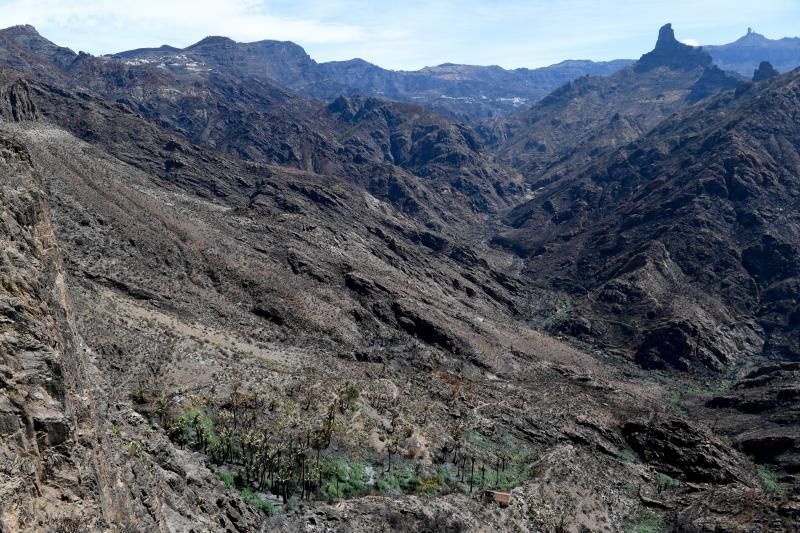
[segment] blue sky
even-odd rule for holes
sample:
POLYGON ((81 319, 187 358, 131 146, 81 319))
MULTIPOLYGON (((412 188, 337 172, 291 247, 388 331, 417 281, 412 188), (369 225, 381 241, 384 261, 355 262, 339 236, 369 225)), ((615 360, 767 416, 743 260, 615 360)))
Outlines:
POLYGON ((653 47, 659 25, 671 21, 679 39, 692 44, 723 44, 744 35, 748 26, 772 38, 797 35, 800 27, 800 1, 796 0, 615 0, 597 1, 581 0, 517 1, 463 0, 386 2, 353 0, 0 0, 0 27, 30 22, 46 37, 59 44, 98 55, 137 47, 167 44, 184 47, 208 35, 226 35, 240 41, 267 39, 291 40, 303 46, 318 62, 359 57, 388 68, 411 69, 448 62, 524 67, 544 66, 566 59, 591 59, 636 58, 653 47))

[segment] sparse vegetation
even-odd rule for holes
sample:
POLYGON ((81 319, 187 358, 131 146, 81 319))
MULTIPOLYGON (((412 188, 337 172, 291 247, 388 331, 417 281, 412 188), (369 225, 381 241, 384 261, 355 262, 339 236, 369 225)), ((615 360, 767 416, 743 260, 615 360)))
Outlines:
POLYGON ((629 533, 662 533, 665 529, 663 521, 661 517, 651 510, 643 507, 639 511, 635 524, 628 529, 629 533))
POLYGON ((632 463, 636 461, 637 459, 636 455, 630 450, 628 449, 624 449, 620 454, 620 459, 625 462, 628 463, 632 463))
POLYGON ((264 512, 268 516, 272 516, 274 513, 274 507, 271 502, 264 501, 258 494, 249 489, 245 488, 240 491, 240 495, 246 503, 264 512))
POLYGON ((665 473, 659 473, 657 484, 658 493, 671 490, 678 488, 682 485, 681 481, 673 478, 665 473))
POLYGON ((683 395, 679 392, 673 392, 670 396, 670 407, 673 412, 681 416, 688 416, 688 411, 684 404, 683 395))
POLYGON ((755 466, 761 479, 762 487, 765 493, 777 497, 783 497, 785 490, 782 484, 778 481, 774 471, 768 466, 759 464, 755 466))
POLYGON ((140 457, 142 453, 142 448, 140 443, 134 440, 127 443, 124 447, 124 452, 129 456, 136 457, 140 457))
POLYGON ((220 471, 217 474, 218 478, 229 488, 234 488, 234 476, 228 472, 220 471))
MULTIPOLYGON (((293 497, 333 501, 378 492, 393 494, 435 494, 453 492, 473 494, 481 487, 508 489, 519 485, 532 476, 531 464, 538 460, 538 452, 513 439, 500 443, 492 442, 474 430, 457 429, 433 473, 420 468, 419 448, 406 444, 414 434, 414 427, 392 404, 374 391, 365 396, 356 382, 345 381, 339 388, 312 382, 294 381, 287 389, 257 392, 234 382, 228 392, 221 395, 191 394, 186 390, 154 396, 141 409, 165 429, 167 434, 176 444, 205 453, 218 468, 217 476, 229 488, 238 490, 251 505, 260 506, 260 492, 272 493, 286 504, 293 497), (353 428, 353 420, 361 420, 361 403, 374 400, 387 421, 366 417, 360 423, 363 427, 353 428), (385 446, 381 454, 367 448, 371 432, 376 433, 385 446), (330 452, 334 441, 338 452, 330 452), (504 449, 519 450, 508 454, 504 449)), ((419 416, 427 418, 430 410, 420 406, 419 416)))

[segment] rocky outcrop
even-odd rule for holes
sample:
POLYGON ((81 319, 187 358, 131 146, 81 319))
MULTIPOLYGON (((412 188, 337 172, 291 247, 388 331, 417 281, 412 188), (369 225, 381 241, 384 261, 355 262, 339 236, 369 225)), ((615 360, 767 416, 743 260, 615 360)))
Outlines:
POLYGON ((623 429, 623 435, 631 447, 641 456, 644 461, 652 465, 658 470, 671 476, 688 482, 729 483, 736 481, 744 481, 742 472, 746 470, 746 462, 717 438, 682 419, 666 417, 657 417, 647 421, 635 421, 626 423, 623 429))
POLYGON ((736 86, 738 81, 712 65, 710 56, 700 49, 677 42, 670 24, 660 29, 656 48, 633 64, 608 77, 584 76, 560 87, 531 108, 506 119, 489 122, 482 131, 503 161, 521 171, 535 189, 570 176, 600 157, 640 137, 668 117, 704 99, 736 86))
POLYGON ((635 355, 635 359, 642 367, 650 369, 663 368, 672 368, 685 371, 689 371, 695 366, 699 364, 707 368, 722 370, 733 361, 731 353, 719 348, 720 340, 708 328, 703 325, 690 322, 677 320, 673 322, 657 327, 647 332, 635 355))
POLYGON ((654 49, 641 57, 634 68, 638 72, 645 72, 660 67, 666 67, 671 69, 686 70, 711 67, 712 58, 700 48, 683 44, 676 39, 671 24, 666 24, 660 28, 658 38, 654 49))
POLYGON ((751 371, 735 383, 730 390, 706 400, 706 406, 714 410, 720 430, 731 437, 734 445, 745 453, 755 458, 758 463, 770 465, 778 471, 781 479, 791 491, 797 491, 800 486, 800 383, 800 363, 787 362, 763 366, 751 371))
POLYGON ((773 78, 781 74, 774 68, 770 62, 766 61, 762 61, 759 65, 759 67, 755 70, 752 78, 754 82, 762 81, 773 78))
POLYGON ((24 80, 19 79, 4 85, 0 89, 0 117, 4 120, 16 122, 27 120, 35 120, 38 116, 36 107, 32 99, 29 86, 24 80))

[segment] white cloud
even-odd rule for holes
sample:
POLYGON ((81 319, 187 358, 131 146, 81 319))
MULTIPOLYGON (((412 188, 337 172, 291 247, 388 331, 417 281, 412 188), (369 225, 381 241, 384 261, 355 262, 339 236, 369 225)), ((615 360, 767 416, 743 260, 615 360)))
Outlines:
POLYGON ((225 35, 240 41, 252 41, 266 38, 314 43, 344 43, 364 40, 366 33, 362 28, 342 23, 321 21, 311 17, 282 17, 270 13, 263 2, 258 0, 91 0, 76 2, 69 0, 12 0, 0 3, 0 27, 26 23, 36 26, 45 36, 67 34, 67 42, 62 38, 61 43, 80 49, 94 48, 89 50, 95 53, 117 51, 131 42, 135 47, 156 43, 146 41, 154 39, 178 45, 186 45, 208 35, 225 35), (110 47, 102 51, 96 48, 110 47))
POLYGON ((696 47, 700 46, 700 42, 698 39, 690 38, 685 38, 681 40, 681 42, 687 45, 696 47))

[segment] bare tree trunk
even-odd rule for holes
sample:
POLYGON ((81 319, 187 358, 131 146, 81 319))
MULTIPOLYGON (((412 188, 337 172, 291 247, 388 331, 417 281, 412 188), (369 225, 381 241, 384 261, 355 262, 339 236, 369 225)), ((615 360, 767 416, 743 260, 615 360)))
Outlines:
POLYGON ((473 456, 471 459, 471 470, 469 482, 469 491, 471 495, 473 488, 474 468, 475 460, 473 456))
POLYGON ((305 457, 304 455, 301 459, 301 500, 305 499, 305 475, 306 471, 305 462, 305 457))

